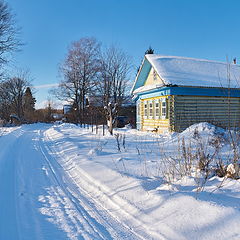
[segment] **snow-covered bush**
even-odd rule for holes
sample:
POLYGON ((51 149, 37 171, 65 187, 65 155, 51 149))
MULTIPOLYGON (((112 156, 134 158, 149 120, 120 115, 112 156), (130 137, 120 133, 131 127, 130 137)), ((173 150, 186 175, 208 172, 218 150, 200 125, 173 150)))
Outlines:
POLYGON ((228 165, 226 169, 226 177, 230 178, 237 179, 240 177, 240 171, 239 164, 237 163, 232 163, 228 165))
MULTIPOLYGON (((202 189, 210 177, 216 175, 220 177, 230 177, 236 179, 240 177, 239 168, 239 156, 240 136, 238 131, 230 131, 219 128, 207 123, 202 123, 193 125, 177 136, 177 148, 175 151, 169 152, 168 148, 161 148, 160 156, 164 156, 159 160, 162 162, 161 167, 162 175, 166 181, 172 183, 186 176, 194 177, 200 189, 202 189)), ((176 135, 169 144, 176 145, 176 135)))

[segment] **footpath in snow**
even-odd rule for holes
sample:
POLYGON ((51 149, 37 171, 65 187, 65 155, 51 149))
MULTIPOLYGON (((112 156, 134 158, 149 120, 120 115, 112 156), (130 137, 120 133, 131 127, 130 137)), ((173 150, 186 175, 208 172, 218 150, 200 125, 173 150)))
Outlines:
MULTIPOLYGON (((0 204, 1 208, 0 221, 0 239, 121 239, 240 239, 240 181, 220 178, 215 176, 211 177, 199 191, 198 177, 190 176, 181 177, 172 182, 167 163, 172 159, 177 159, 181 142, 184 138, 189 147, 189 141, 194 143, 199 136, 204 140, 206 145, 216 139, 216 135, 226 137, 224 132, 218 131, 212 126, 206 124, 199 125, 197 134, 195 128, 191 128, 180 134, 163 136, 141 133, 134 130, 123 129, 115 131, 115 136, 103 136, 92 133, 90 129, 84 129, 71 124, 54 125, 40 124, 35 124, 12 128, 2 128, 0 139, 0 204)), ((232 157, 227 141, 221 145, 221 153, 226 159, 232 157)))

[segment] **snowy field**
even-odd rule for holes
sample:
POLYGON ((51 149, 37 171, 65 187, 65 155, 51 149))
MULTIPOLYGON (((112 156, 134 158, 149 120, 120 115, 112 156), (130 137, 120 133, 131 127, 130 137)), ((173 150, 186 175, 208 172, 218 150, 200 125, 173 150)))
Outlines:
POLYGON ((189 128, 184 133, 161 136, 154 134, 138 132, 130 129, 120 129, 115 131, 115 136, 111 136, 92 133, 90 129, 83 129, 71 124, 52 125, 44 124, 25 125, 14 128, 0 128, 0 240, 75 239, 90 239, 94 240, 103 239, 170 239, 174 240, 189 239, 219 239, 240 239, 240 180, 236 180, 208 175, 209 180, 204 182, 204 175, 194 169, 195 165, 191 161, 194 152, 199 151, 199 146, 203 149, 209 159, 214 158, 222 159, 226 164, 231 162, 233 155, 228 133, 211 125, 202 123, 189 128), (183 168, 181 162, 183 155, 191 168, 183 168), (184 174, 188 169, 189 174, 184 174))

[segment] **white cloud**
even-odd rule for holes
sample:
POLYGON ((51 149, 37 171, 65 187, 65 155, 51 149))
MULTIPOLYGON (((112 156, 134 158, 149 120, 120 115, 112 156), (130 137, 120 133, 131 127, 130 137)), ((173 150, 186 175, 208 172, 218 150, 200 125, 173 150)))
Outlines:
POLYGON ((58 83, 55 83, 51 84, 46 84, 34 86, 35 89, 49 88, 57 87, 59 84, 58 83))

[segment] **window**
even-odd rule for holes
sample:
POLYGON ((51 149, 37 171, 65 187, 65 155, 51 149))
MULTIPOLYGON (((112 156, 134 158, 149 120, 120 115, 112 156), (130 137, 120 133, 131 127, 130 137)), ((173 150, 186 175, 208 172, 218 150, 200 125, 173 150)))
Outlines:
POLYGON ((155 119, 159 119, 160 117, 160 106, 158 98, 156 101, 155 99, 155 119))
POLYGON ((167 110, 167 103, 165 97, 163 100, 162 98, 161 111, 163 120, 164 119, 166 118, 167 110))
POLYGON ((149 101, 149 119, 152 119, 153 117, 153 102, 151 101, 149 101))
POLYGON ((144 101, 144 118, 147 118, 148 116, 148 102, 146 101, 144 101))

